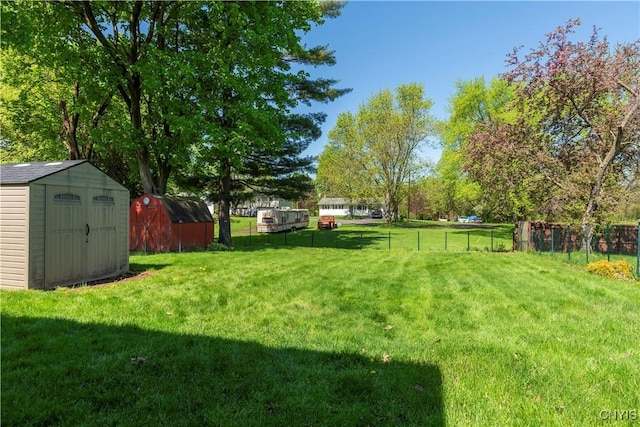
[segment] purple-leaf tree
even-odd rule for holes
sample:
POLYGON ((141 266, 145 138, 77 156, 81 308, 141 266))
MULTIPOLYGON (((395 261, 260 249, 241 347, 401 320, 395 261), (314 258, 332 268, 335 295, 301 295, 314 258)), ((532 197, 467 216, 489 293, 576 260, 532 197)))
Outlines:
POLYGON ((577 196, 583 202, 582 223, 585 227, 592 222, 600 204, 606 199, 606 189, 613 176, 621 177, 640 155, 640 40, 611 47, 606 38, 601 38, 596 28, 587 42, 572 42, 569 38, 580 24, 580 20, 573 20, 547 35, 547 40, 521 58, 517 49, 507 57, 511 70, 504 76, 518 88, 514 108, 536 118, 525 122, 536 127, 536 135, 543 135, 546 160, 541 163, 548 172, 560 164, 564 175, 548 175, 549 181, 558 188, 565 187, 579 190, 584 194, 577 196))

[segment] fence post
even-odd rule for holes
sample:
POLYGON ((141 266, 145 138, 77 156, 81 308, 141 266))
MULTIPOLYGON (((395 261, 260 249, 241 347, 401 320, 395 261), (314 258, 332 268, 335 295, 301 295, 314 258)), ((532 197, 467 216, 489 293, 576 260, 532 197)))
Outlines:
POLYGON ((537 246, 537 251, 538 253, 542 252, 542 248, 544 239, 543 234, 543 229, 541 228, 538 229, 537 243, 536 248, 537 246))
POLYGON ((491 252, 495 251, 494 250, 494 234, 493 229, 490 230, 491 242, 491 252))
POLYGON ((572 244, 571 239, 571 228, 570 224, 567 228, 567 247, 568 259, 570 262, 571 258, 571 248, 572 244))
POLYGON ((551 230, 551 252, 552 256, 554 254, 555 234, 555 228, 552 227, 551 230))
POLYGON ((284 242, 285 246, 289 245, 287 243, 287 235, 288 233, 285 229, 284 234, 284 242))
POLYGON ((420 251, 420 231, 416 232, 419 234, 417 234, 418 242, 418 251, 420 251))
POLYGON ((363 234, 364 233, 360 232, 360 249, 363 249, 363 234))
POLYGON ((253 246, 252 245, 252 240, 251 242, 252 236, 252 229, 251 222, 249 222, 249 247, 253 246))
POLYGON ((606 236, 607 254, 607 260, 610 261, 610 248, 611 244, 610 233, 610 226, 611 225, 607 224, 606 229, 606 236))
POLYGON ((391 233, 389 230, 388 237, 388 248, 390 251, 391 247, 391 233))
POLYGON ((636 268, 637 277, 640 278, 640 219, 638 220, 637 239, 637 270, 636 268))

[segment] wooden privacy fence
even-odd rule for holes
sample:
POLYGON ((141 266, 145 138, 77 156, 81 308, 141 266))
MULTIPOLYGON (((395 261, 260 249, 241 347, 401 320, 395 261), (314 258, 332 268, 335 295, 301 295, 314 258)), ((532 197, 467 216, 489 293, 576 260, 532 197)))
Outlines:
POLYGON ((580 226, 570 225, 550 224, 546 222, 521 221, 517 225, 514 234, 514 249, 524 251, 530 250, 546 252, 572 252, 585 249, 584 245, 586 241, 591 241, 589 251, 603 253, 633 255, 638 254, 638 226, 628 225, 598 225, 584 229, 580 226))

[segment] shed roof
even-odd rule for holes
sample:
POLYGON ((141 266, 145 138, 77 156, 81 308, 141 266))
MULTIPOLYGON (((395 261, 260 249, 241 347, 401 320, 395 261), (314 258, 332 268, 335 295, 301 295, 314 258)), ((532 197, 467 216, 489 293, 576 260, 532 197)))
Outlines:
POLYGON ((87 160, 65 160, 67 161, 47 162, 13 163, 0 165, 0 184, 27 184, 42 178, 48 176, 75 166, 79 164, 87 162, 87 160))
POLYGON ((201 200, 192 197, 163 195, 156 195, 154 196, 162 202, 169 218, 172 223, 176 223, 181 222, 185 223, 198 222, 213 222, 213 218, 205 203, 201 200))

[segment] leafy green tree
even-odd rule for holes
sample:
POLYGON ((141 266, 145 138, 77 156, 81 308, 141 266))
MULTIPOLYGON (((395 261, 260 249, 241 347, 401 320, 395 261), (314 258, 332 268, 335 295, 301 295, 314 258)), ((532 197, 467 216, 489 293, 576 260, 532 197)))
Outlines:
POLYGON ((33 154, 40 159, 53 155, 57 160, 62 156, 59 149, 44 149, 62 142, 69 158, 94 160, 94 132, 101 124, 112 98, 113 93, 104 87, 103 75, 96 65, 97 48, 85 37, 77 36, 72 43, 60 37, 59 28, 73 26, 74 16, 45 3, 36 4, 21 2, 2 4, 4 28, 10 27, 12 32, 3 32, 1 56, 3 66, 2 81, 3 89, 1 107, 4 119, 3 123, 9 156, 29 157, 33 154), (26 147, 20 135, 28 135, 30 146, 26 147))
POLYGON ((374 96, 365 104, 361 106, 355 115, 347 113, 340 115, 336 124, 329 135, 332 148, 347 164, 341 173, 350 177, 354 174, 361 173, 370 180, 371 186, 384 201, 388 219, 398 220, 399 214, 399 207, 410 172, 414 170, 418 162, 417 156, 418 150, 433 130, 433 119, 428 113, 433 101, 424 97, 424 89, 422 85, 414 83, 397 86, 395 95, 389 90, 385 90, 374 96))
POLYGON ((356 132, 355 116, 350 113, 340 113, 335 126, 329 133, 329 140, 318 160, 318 170, 316 176, 316 188, 326 197, 345 197, 352 201, 351 208, 354 203, 370 205, 380 199, 376 194, 376 189, 370 174, 360 165, 361 151, 362 147, 356 143, 356 132))
POLYGON ((325 114, 292 114, 284 119, 285 141, 282 147, 275 151, 256 151, 250 154, 244 159, 240 173, 243 178, 238 184, 243 188, 252 190, 249 198, 254 198, 258 195, 265 195, 290 200, 296 200, 313 190, 314 186, 310 174, 315 172, 313 156, 302 156, 302 154, 314 139, 319 138, 321 132, 319 126, 325 119, 325 114))
MULTIPOLYGON (((59 100, 58 104, 63 124, 63 140, 71 158, 79 157, 92 158, 94 147, 84 134, 82 147, 78 142, 78 130, 83 126, 95 131, 97 121, 111 109, 115 98, 125 106, 127 120, 119 120, 116 139, 121 146, 118 152, 135 159, 144 191, 161 192, 166 185, 171 165, 167 155, 159 149, 169 133, 168 120, 163 122, 165 132, 159 136, 156 131, 160 126, 153 122, 153 112, 161 109, 154 101, 154 92, 164 71, 172 69, 165 53, 170 50, 165 42, 167 35, 180 32, 175 16, 178 8, 194 7, 189 3, 157 3, 105 1, 95 2, 36 2, 18 1, 3 4, 3 19, 8 21, 2 29, 11 28, 11 32, 3 31, 3 43, 14 48, 21 54, 36 58, 40 67, 70 89, 70 95, 59 100)), ((167 87, 165 82, 163 93, 176 93, 174 89, 167 87)), ((174 139, 171 143, 175 152, 180 145, 174 139)), ((161 108, 169 114, 169 106, 165 105, 161 108)), ((179 76, 174 75, 172 81, 180 81, 179 76)))
POLYGON ((493 191, 493 187, 481 185, 481 181, 472 180, 464 166, 468 163, 466 155, 467 146, 471 137, 479 126, 498 120, 511 120, 511 114, 507 108, 511 100, 512 91, 505 80, 494 78, 488 83, 482 77, 467 81, 456 81, 457 91, 450 100, 449 110, 450 116, 447 121, 440 123, 439 129, 443 148, 443 152, 436 169, 436 176, 442 181, 443 215, 452 219, 457 215, 474 212, 485 217, 505 217, 511 214, 512 209, 501 201, 501 194, 493 191))
MULTIPOLYGON (((117 103, 113 103, 111 94, 104 90, 78 65, 86 62, 84 58, 72 60, 74 54, 80 54, 77 49, 69 54, 69 61, 61 66, 42 58, 35 58, 28 54, 22 54, 12 46, 4 46, 0 51, 1 84, 0 89, 0 127, 2 138, 0 148, 3 162, 41 161, 67 159, 88 159, 131 190, 136 191, 137 185, 132 165, 123 161, 124 153, 120 144, 120 123, 126 119, 126 112, 117 103)), ((86 50, 81 55, 90 55, 86 50)))
POLYGON ((65 88, 48 72, 37 65, 30 58, 19 54, 10 47, 3 47, 0 52, 0 130, 2 162, 22 162, 38 160, 60 160, 67 155, 65 148, 61 143, 62 125, 57 106, 58 100, 65 97, 65 88))
MULTIPOLYGON (((104 1, 86 2, 64 1, 36 2, 17 1, 5 7, 12 33, 3 32, 3 42, 24 54, 29 51, 41 67, 51 64, 59 75, 62 69, 69 74, 65 80, 78 88, 71 96, 75 103, 83 93, 90 94, 94 105, 101 105, 106 99, 98 94, 113 95, 113 101, 106 102, 105 110, 111 110, 116 103, 125 108, 127 120, 120 122, 119 151, 126 158, 135 159, 143 192, 164 193, 176 168, 209 175, 208 187, 215 187, 220 197, 220 242, 231 245, 229 214, 233 173, 241 174, 244 162, 257 152, 273 157, 282 152, 287 137, 286 120, 293 108, 301 102, 329 101, 345 92, 334 87, 336 81, 329 79, 311 79, 309 72, 293 69, 292 64, 313 65, 330 65, 335 62, 332 52, 323 47, 307 48, 301 45, 300 34, 310 29, 312 23, 321 24, 324 18, 338 16, 343 4, 338 2, 219 2, 215 1, 185 2, 104 1), (100 91, 87 91, 82 88, 93 81, 100 91)), ((65 130, 70 137, 86 113, 70 108, 73 104, 67 101, 62 115, 65 130)), ((292 172, 286 179, 301 186, 305 180, 292 172)), ((106 154, 115 150, 102 150, 106 154)))
MULTIPOLYGON (((296 156, 303 144, 309 142, 309 136, 317 135, 318 117, 301 118, 289 112, 300 103, 328 102, 343 94, 346 90, 334 89, 335 80, 325 79, 311 80, 308 72, 301 70, 294 72, 291 64, 314 65, 332 65, 335 61, 332 53, 325 48, 308 48, 302 46, 298 31, 309 31, 311 23, 322 23, 325 16, 335 16, 343 5, 338 3, 286 2, 281 4, 272 2, 225 2, 219 5, 213 31, 192 35, 203 42, 201 49, 212 53, 212 63, 197 63, 193 71, 198 77, 199 90, 198 107, 201 113, 203 136, 191 155, 199 175, 208 179, 207 187, 219 199, 219 242, 228 246, 232 245, 229 215, 235 176, 244 180, 252 170, 257 173, 265 186, 286 182, 290 190, 294 183, 301 189, 306 181, 303 175, 290 172, 293 165, 304 166, 307 161, 296 156), (265 174, 265 168, 281 168, 273 169, 270 174, 265 174)), ((204 14, 201 19, 212 19, 204 14)))

